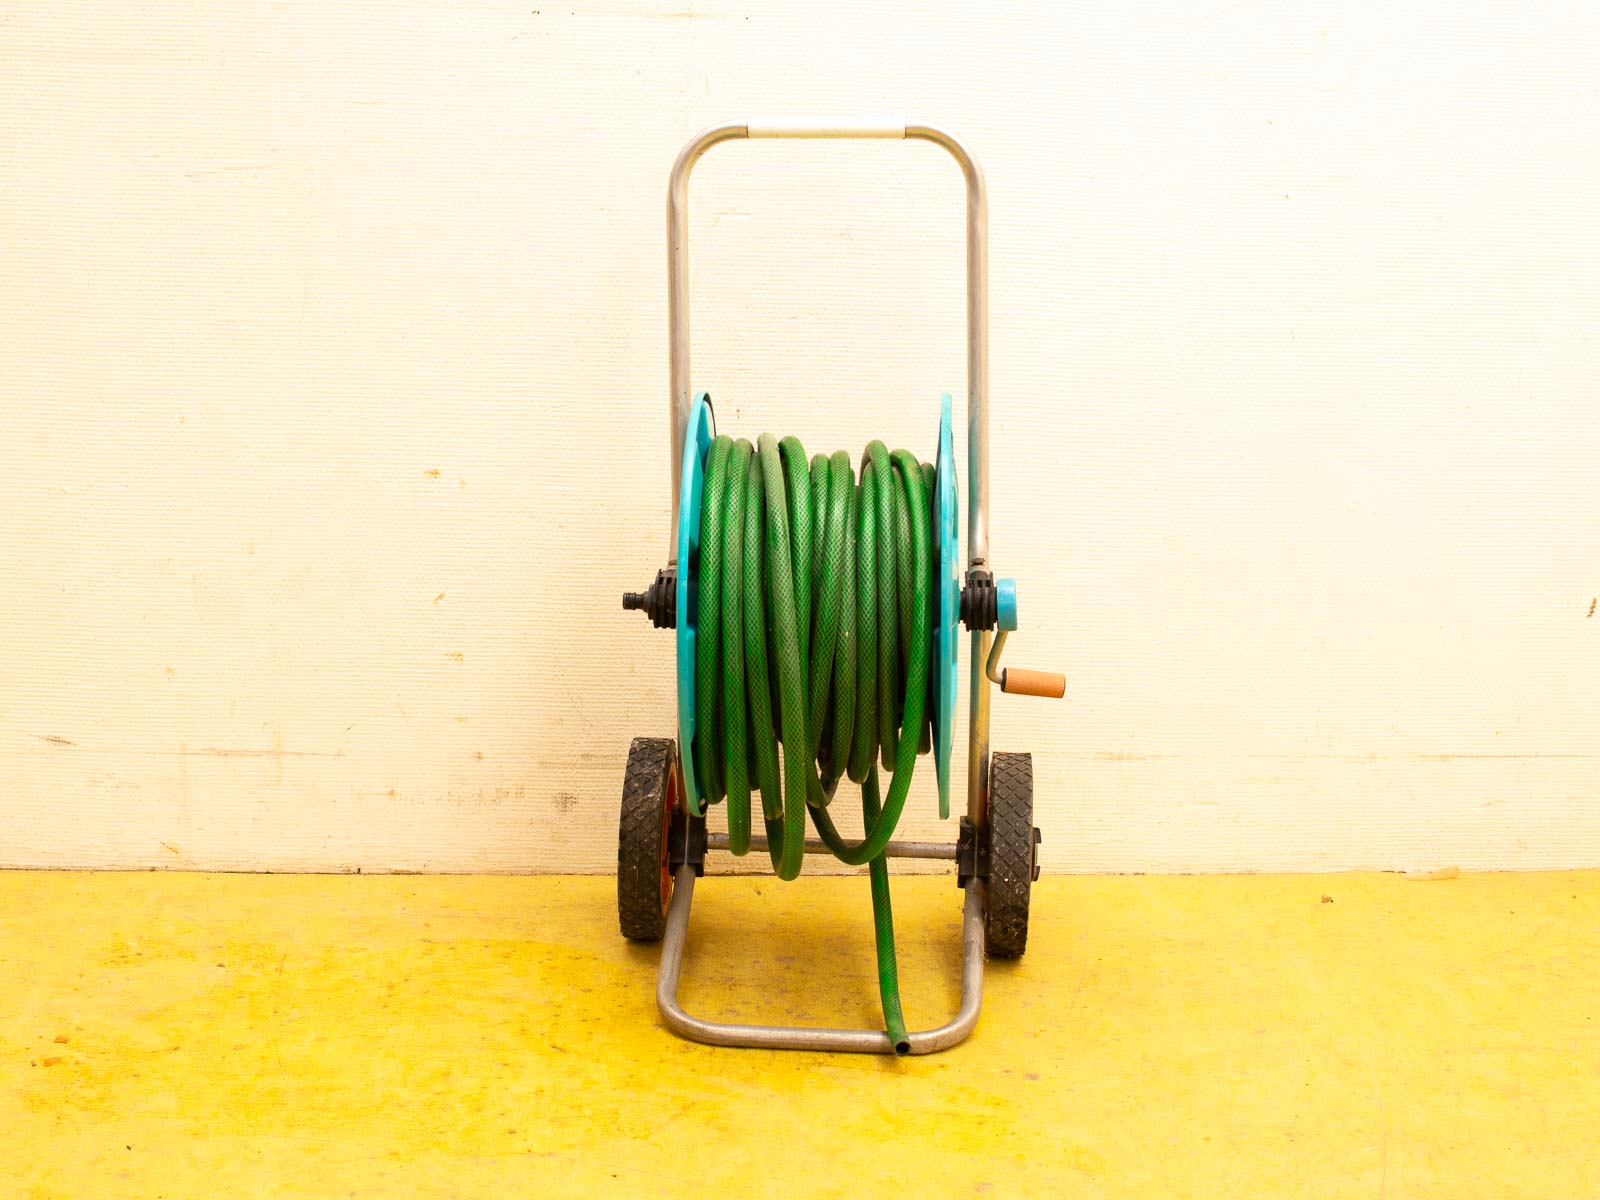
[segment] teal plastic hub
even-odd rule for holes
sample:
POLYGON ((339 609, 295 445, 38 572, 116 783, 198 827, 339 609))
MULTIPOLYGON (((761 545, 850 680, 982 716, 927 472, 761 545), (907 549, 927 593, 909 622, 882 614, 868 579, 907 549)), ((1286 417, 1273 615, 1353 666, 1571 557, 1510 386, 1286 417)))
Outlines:
POLYGON ((1018 627, 1018 614, 1016 584, 1014 579, 1001 579, 996 582, 997 627, 1001 632, 1015 632, 1018 627))

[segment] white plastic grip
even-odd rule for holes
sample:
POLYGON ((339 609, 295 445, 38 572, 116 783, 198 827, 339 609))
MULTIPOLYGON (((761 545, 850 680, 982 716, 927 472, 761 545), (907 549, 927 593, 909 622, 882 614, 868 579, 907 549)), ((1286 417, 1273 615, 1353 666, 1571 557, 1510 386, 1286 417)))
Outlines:
POLYGON ((747 136, 751 139, 775 139, 780 138, 803 139, 902 139, 907 135, 904 122, 876 121, 819 124, 817 123, 760 119, 748 121, 747 136))

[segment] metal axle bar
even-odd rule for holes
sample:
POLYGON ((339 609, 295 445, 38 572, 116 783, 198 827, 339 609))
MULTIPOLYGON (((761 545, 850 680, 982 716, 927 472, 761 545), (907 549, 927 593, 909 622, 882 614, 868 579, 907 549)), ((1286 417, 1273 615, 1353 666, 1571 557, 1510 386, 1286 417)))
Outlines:
MULTIPOLYGON (((714 1022, 691 1016, 677 999, 696 877, 693 867, 685 866, 678 870, 668 911, 658 977, 657 1006, 667 1027, 680 1036, 706 1044, 768 1049, 894 1054, 896 1049, 882 1030, 770 1026, 714 1022)), ((961 1004, 953 1019, 935 1028, 908 1034, 909 1053, 915 1055, 943 1051, 966 1039, 976 1025, 981 1008, 985 945, 981 883, 975 880, 967 887, 963 911, 961 1004)))
MULTIPOLYGON (((884 852, 889 858, 952 860, 957 858, 957 846, 951 843, 903 841, 889 841, 884 852)), ((727 834, 707 833, 707 848, 713 850, 728 850, 730 838, 727 834)), ((750 849, 754 851, 768 851, 770 840, 764 835, 751 834, 750 849)), ((819 839, 805 839, 804 848, 809 853, 827 853, 827 846, 819 839)))

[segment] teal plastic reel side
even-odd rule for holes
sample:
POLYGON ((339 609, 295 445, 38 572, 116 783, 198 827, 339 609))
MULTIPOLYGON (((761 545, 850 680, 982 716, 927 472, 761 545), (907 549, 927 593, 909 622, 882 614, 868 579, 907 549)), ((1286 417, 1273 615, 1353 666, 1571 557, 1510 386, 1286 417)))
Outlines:
POLYGON ((959 607, 960 587, 958 572, 958 490, 953 444, 951 394, 941 395, 941 415, 935 471, 935 589, 936 601, 933 655, 934 752, 941 819, 949 818, 949 789, 953 722, 956 699, 959 607))
POLYGON ((676 653, 678 742, 682 782, 689 814, 703 816, 706 807, 694 771, 693 753, 696 706, 697 588, 693 586, 698 567, 704 460, 715 433, 714 414, 708 393, 700 392, 694 399, 682 458, 677 539, 676 653))

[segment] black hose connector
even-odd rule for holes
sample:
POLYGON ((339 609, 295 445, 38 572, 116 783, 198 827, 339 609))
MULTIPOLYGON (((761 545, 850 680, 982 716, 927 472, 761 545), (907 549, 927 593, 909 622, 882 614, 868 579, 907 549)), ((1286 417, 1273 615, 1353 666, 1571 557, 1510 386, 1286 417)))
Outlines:
POLYGON ((655 628, 676 628, 677 579, 675 566, 658 571, 655 581, 642 593, 623 593, 622 604, 623 610, 637 610, 646 612, 655 628))
POLYGON ((998 606, 996 589, 992 575, 984 569, 968 570, 960 599, 960 619, 969 631, 994 630, 998 621, 998 606))

